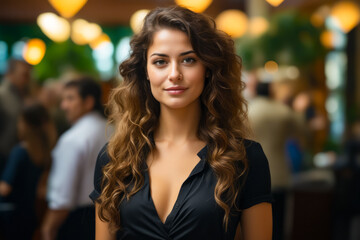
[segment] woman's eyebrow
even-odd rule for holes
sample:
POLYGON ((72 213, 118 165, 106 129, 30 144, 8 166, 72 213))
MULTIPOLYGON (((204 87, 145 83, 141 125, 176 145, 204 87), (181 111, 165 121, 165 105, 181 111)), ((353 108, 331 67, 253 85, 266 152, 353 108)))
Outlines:
MULTIPOLYGON (((170 57, 166 54, 160 53, 152 53, 150 56, 150 57, 156 55, 154 56, 166 57, 170 57)), ((182 56, 187 55, 192 53, 196 53, 195 52, 194 50, 190 50, 179 54, 179 56, 182 56)))
POLYGON ((195 51, 193 50, 189 50, 191 51, 187 51, 180 54, 179 56, 183 56, 188 54, 195 53, 195 51))
POLYGON ((154 55, 164 57, 168 57, 168 55, 159 53, 154 53, 149 56, 151 57, 152 56, 156 56, 154 55))

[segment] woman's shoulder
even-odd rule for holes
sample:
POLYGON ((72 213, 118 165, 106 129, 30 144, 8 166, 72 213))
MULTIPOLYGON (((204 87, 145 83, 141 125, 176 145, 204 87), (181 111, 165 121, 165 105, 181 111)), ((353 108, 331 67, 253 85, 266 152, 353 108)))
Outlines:
POLYGON ((11 156, 16 157, 26 157, 28 156, 28 152, 26 148, 23 143, 19 143, 17 144, 12 148, 11 152, 11 156))
POLYGON ((262 148, 259 142, 249 139, 243 139, 243 143, 246 151, 246 155, 247 153, 248 157, 251 156, 256 155, 262 152, 262 148))
POLYGON ((106 143, 102 148, 98 154, 96 166, 98 168, 102 168, 109 163, 110 159, 109 155, 108 154, 108 143, 106 143))
POLYGON ((265 164, 268 165, 268 162, 265 154, 260 143, 257 142, 253 140, 248 139, 244 139, 243 142, 246 151, 246 155, 249 165, 261 165, 265 164))
POLYGON ((245 181, 242 190, 240 205, 240 209, 246 209, 259 203, 264 202, 272 202, 271 191, 271 186, 270 173, 268 161, 263 151, 261 146, 258 142, 251 140, 245 140, 243 141, 246 152, 246 156, 248 163, 249 169, 248 167, 247 173, 243 179, 245 181))

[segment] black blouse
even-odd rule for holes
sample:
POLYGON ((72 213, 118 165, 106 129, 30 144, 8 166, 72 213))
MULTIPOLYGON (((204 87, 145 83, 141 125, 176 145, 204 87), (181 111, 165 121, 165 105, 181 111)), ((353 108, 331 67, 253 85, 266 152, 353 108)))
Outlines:
MULTIPOLYGON (((206 160, 207 154, 207 147, 205 146, 198 154, 200 161, 194 168, 189 176, 182 185, 177 199, 172 210, 163 224, 158 216, 151 196, 148 171, 144 171, 145 182, 143 187, 134 195, 128 201, 124 200, 120 205, 120 215, 122 227, 119 231, 117 239, 174 239, 178 240, 182 239, 186 240, 197 239, 234 239, 236 228, 239 222, 241 216, 241 212, 235 211, 230 215, 228 227, 226 232, 223 223, 224 211, 216 203, 214 197, 214 191, 217 179, 212 169, 206 160)), ((271 202, 271 188, 269 167, 267 159, 259 143, 249 140, 244 141, 246 149, 249 166, 248 174, 246 178, 240 178, 239 184, 244 183, 237 202, 237 206, 241 209, 246 209, 259 203, 264 202, 271 202)), ((95 190, 90 194, 90 198, 94 201, 99 197, 101 190, 102 168, 109 162, 109 158, 106 152, 106 145, 99 154, 96 166, 94 180, 95 190)))

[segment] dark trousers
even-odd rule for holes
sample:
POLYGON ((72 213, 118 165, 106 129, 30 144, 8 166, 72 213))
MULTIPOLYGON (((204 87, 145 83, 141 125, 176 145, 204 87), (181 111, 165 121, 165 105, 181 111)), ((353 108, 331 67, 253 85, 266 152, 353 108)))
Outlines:
POLYGON ((58 234, 57 240, 95 240, 95 206, 89 206, 87 207, 82 207, 75 210, 70 213, 66 220, 60 228, 58 234))

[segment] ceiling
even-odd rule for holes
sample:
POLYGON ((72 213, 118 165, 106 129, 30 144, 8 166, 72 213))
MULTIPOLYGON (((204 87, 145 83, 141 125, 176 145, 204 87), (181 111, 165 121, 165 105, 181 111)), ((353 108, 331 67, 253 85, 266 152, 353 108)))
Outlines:
MULTIPOLYGON (((174 0, 88 0, 87 4, 73 17, 78 18, 83 18, 89 21, 98 23, 104 25, 128 25, 130 17, 136 10, 143 9, 151 9, 160 6, 167 6, 174 5, 174 0)), ((38 15, 44 12, 56 12, 47 0, 0 0, 0 24, 19 23, 35 23, 38 15)), ((242 10, 246 9, 246 2, 251 0, 213 0, 213 2, 205 12, 205 13, 215 18, 217 14, 226 9, 234 8, 242 10)), ((334 2, 336 0, 286 0, 277 8, 271 8, 272 11, 287 8, 296 8, 306 10, 312 10, 323 4, 334 2)))

